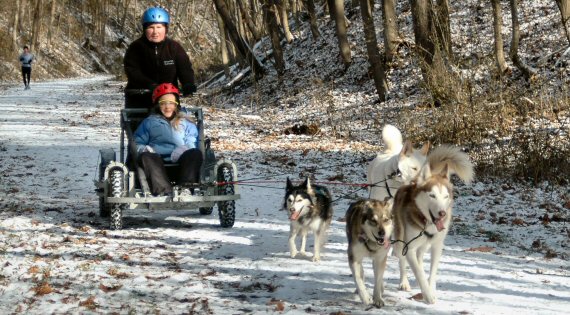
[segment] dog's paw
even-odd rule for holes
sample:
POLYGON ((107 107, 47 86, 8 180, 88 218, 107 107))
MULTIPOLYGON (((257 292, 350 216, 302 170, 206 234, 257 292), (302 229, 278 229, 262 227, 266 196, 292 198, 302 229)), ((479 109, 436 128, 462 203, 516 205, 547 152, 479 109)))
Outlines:
POLYGON ((296 250, 292 250, 290 253, 290 257, 293 258, 295 258, 296 257, 298 252, 296 250))
POLYGON ((380 297, 380 298, 375 297, 373 302, 373 306, 375 306, 377 308, 383 308, 381 307, 385 306, 385 304, 384 300, 380 297))
POLYGON ((424 301, 428 304, 434 304, 436 301, 436 295, 431 292, 425 292, 427 293, 423 294, 424 301))
POLYGON ((307 256, 307 255, 306 251, 303 250, 298 253, 301 254, 303 256, 307 256))
POLYGON ((320 256, 313 256, 312 261, 315 262, 320 262, 320 256))
POLYGON ((399 290, 404 291, 411 291, 411 287, 408 281, 402 281, 399 285, 399 290))
POLYGON ((361 300, 364 305, 367 306, 372 304, 373 302, 373 300, 372 299, 368 293, 364 293, 363 295, 360 295, 361 300))

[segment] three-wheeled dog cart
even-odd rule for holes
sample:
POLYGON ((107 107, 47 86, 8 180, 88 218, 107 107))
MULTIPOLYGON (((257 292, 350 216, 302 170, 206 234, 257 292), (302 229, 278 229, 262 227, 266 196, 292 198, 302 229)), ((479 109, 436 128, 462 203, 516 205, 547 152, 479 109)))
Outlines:
POLYGON ((99 197, 99 207, 100 217, 109 217, 110 229, 121 229, 123 225, 123 217, 125 210, 132 209, 164 210, 169 209, 185 210, 196 209, 203 215, 210 215, 217 204, 221 227, 233 227, 235 219, 235 201, 241 197, 236 191, 237 171, 236 165, 230 160, 225 158, 217 159, 210 145, 210 139, 204 137, 204 130, 203 113, 201 108, 185 108, 186 112, 193 114, 199 133, 199 148, 203 155, 204 161, 201 168, 200 183, 196 185, 193 194, 183 194, 177 185, 176 178, 178 165, 174 163, 164 163, 174 188, 173 196, 153 196, 150 192, 149 185, 143 169, 137 164, 138 154, 134 141, 133 132, 141 121, 148 116, 148 109, 121 109, 121 138, 119 160, 114 149, 109 148, 100 150, 100 160, 98 168, 99 176, 95 183, 97 193, 99 197), (125 160, 126 150, 129 151, 125 160))

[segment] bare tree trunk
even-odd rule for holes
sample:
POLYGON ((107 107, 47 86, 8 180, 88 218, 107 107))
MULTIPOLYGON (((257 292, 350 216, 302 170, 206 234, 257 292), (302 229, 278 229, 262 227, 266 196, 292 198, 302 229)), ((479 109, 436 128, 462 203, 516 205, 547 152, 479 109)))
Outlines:
POLYGON ((16 0, 14 11, 14 19, 12 25, 13 26, 12 33, 12 45, 14 50, 17 50, 19 45, 18 44, 18 38, 20 19, 20 0, 16 0))
POLYGON ((100 0, 100 4, 101 6, 100 10, 99 27, 98 31, 99 39, 99 43, 101 47, 105 46, 106 42, 106 34, 105 30, 106 28, 107 22, 109 19, 109 11, 110 1, 108 0, 100 0))
POLYGON ((410 0, 412 15, 414 34, 415 36, 416 48, 421 59, 420 64, 425 81, 429 83, 428 73, 433 64, 435 53, 435 45, 433 41, 433 25, 431 15, 431 0, 410 0))
POLYGON ((298 0, 290 0, 289 6, 291 9, 292 16, 294 20, 296 29, 298 31, 300 28, 301 23, 299 13, 300 9, 299 7, 298 0))
POLYGON ((48 28, 47 41, 47 46, 48 48, 51 44, 51 40, 55 29, 54 27, 54 23, 55 13, 57 5, 57 0, 52 0, 51 11, 50 9, 50 14, 49 25, 52 26, 48 28))
POLYGON ((329 8, 332 16, 334 16, 334 19, 336 27, 336 33, 338 41, 340 53, 343 63, 346 69, 351 63, 351 52, 347 37, 347 25, 345 20, 344 9, 344 0, 329 0, 329 3, 333 6, 329 8))
POLYGON ((225 4, 224 0, 214 0, 214 3, 218 12, 219 13, 230 36, 235 46, 239 52, 245 59, 251 67, 252 70, 256 78, 262 77, 265 71, 262 66, 254 55, 250 48, 238 32, 236 26, 231 20, 231 16, 225 4))
POLYGON ((435 21, 434 25, 440 50, 440 51, 444 53, 450 63, 454 60, 453 56, 450 26, 449 11, 449 7, 448 0, 437 0, 435 10, 435 21))
POLYGON ((510 57, 514 64, 523 74, 528 80, 530 78, 537 73, 521 61, 518 55, 519 42, 520 38, 520 33, 518 15, 518 7, 517 0, 510 0, 511 13, 512 25, 512 35, 510 53, 510 57))
POLYGON ((372 69, 372 74, 378 95, 381 102, 385 101, 387 89, 387 82, 386 80, 384 66, 378 50, 376 34, 374 23, 369 0, 360 0, 361 14, 362 18, 367 50, 368 54, 368 59, 372 69))
POLYGON ((263 12, 264 18, 269 35, 272 43, 273 51, 273 56, 275 63, 275 68, 280 78, 285 72, 285 63, 284 63, 282 47, 281 46, 278 32, 279 26, 277 22, 277 14, 278 14, 276 6, 269 1, 265 1, 263 5, 263 12))
POLYGON ((254 23, 253 19, 252 18, 244 4, 242 0, 236 0, 237 3, 243 19, 245 23, 252 35, 255 42, 259 41, 261 37, 261 35, 254 23))
POLYGON ((556 2, 560 10, 563 29, 570 45, 570 32, 568 28, 568 22, 570 19, 570 0, 556 0, 556 2))
POLYGON ((305 4, 308 12, 311 32, 313 36, 313 39, 316 40, 320 35, 320 33, 318 27, 315 8, 314 0, 305 0, 305 4))
POLYGON ((36 50, 35 54, 39 56, 40 50, 40 41, 41 23, 42 11, 41 13, 42 5, 42 0, 36 0, 33 18, 32 33, 31 48, 29 48, 33 51, 36 50))
POLYGON ((502 14, 501 9, 500 0, 491 0, 493 9, 493 14, 494 22, 493 21, 494 28, 494 32, 495 44, 494 46, 495 56, 499 73, 503 74, 508 68, 506 64, 503 45, 502 30, 502 14))
POLYGON ((398 35, 397 20, 396 9, 395 11, 396 0, 382 0, 383 16, 384 35, 385 57, 386 62, 391 62, 394 58, 397 53, 397 48, 400 41, 398 35))
POLYGON ((22 32, 24 29, 24 25, 26 12, 30 11, 32 10, 25 10, 26 4, 26 0, 21 0, 20 6, 18 10, 19 13, 18 32, 22 32))
POLYGON ((288 18, 287 5, 285 0, 277 0, 276 3, 279 15, 281 19, 281 23, 287 42, 290 43, 293 41, 293 36, 290 30, 288 18))
POLYGON ((220 33, 220 45, 222 62, 224 70, 225 75, 229 80, 230 76, 229 63, 228 48, 226 44, 227 39, 226 32, 223 20, 219 14, 216 14, 219 29, 220 33))
POLYGON ((122 15, 120 22, 120 31, 118 31, 122 34, 124 34, 125 29, 124 31, 125 26, 126 18, 130 2, 130 0, 126 0, 124 3, 122 15))

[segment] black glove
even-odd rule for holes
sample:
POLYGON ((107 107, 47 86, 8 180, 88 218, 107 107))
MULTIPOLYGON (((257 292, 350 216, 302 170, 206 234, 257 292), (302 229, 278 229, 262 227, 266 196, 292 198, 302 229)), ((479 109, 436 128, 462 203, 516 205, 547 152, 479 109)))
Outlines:
POLYGON ((188 84, 184 84, 182 88, 182 92, 183 96, 190 96, 197 91, 197 88, 195 84, 191 83, 186 83, 188 84))

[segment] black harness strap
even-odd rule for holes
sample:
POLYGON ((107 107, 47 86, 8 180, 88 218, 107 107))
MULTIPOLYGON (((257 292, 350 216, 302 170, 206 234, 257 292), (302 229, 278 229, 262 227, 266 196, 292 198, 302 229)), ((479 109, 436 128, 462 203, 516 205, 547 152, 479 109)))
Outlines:
POLYGON ((385 183, 385 187, 390 198, 394 198, 394 197, 391 192, 388 183, 388 179, 391 179, 398 175, 400 173, 399 169, 397 169, 392 173, 390 174, 384 182, 385 183))

